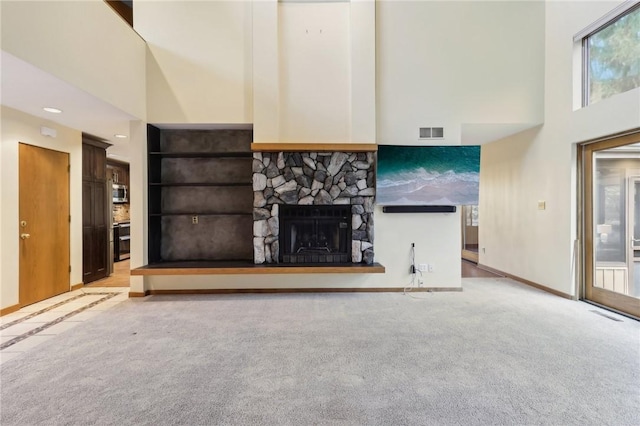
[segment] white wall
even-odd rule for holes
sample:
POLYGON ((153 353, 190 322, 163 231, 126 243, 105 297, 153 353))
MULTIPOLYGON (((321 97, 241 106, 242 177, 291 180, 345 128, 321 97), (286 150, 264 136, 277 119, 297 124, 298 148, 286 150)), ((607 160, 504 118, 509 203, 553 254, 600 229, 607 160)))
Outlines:
POLYGON ((371 0, 360 0, 349 2, 309 2, 279 3, 275 0, 255 1, 252 10, 253 50, 254 142, 357 143, 371 143, 375 141, 375 2, 371 0))
POLYGON ((0 210, 3 214, 0 218, 0 233, 4 236, 15 236, 15 238, 0 238, 0 309, 18 304, 19 300, 19 240, 19 235, 18 142, 69 153, 70 159, 70 211, 71 215, 70 236, 70 257, 72 269, 69 286, 82 283, 82 136, 80 131, 68 128, 47 120, 34 117, 6 107, 1 107, 1 127, 0 160, 0 210), (57 130, 57 138, 45 137, 40 134, 41 125, 57 130))
MULTIPOLYGON (((438 144, 457 145, 462 143, 462 126, 469 123, 512 123, 507 128, 531 125, 542 120, 544 23, 544 4, 525 2, 448 2, 379 1, 376 10, 377 143, 381 144, 404 145, 438 144), (418 127, 445 126, 445 139, 430 142, 418 140, 418 127)), ((449 215, 419 214, 377 214, 376 219, 376 258, 397 268, 411 242, 416 242, 416 263, 434 264, 434 273, 424 275, 428 286, 461 286, 461 233, 459 212, 449 215)), ((400 278, 403 271, 397 271, 394 277, 400 278)), ((503 128, 493 128, 498 134, 503 128)))
MULTIPOLYGON (((5 295, 2 289, 3 276, 4 270, 2 259, 2 249, 1 242, 4 241, 3 223, 3 213, 2 190, 2 185, 0 179, 0 310, 4 306, 2 301, 5 300, 5 295)), ((3 176, 3 150, 0 144, 0 178, 4 177, 3 176)), ((2 118, 0 113, 0 135, 2 135, 2 130, 3 126, 1 118, 2 118)), ((0 5, 0 24, 2 21, 2 8, 0 5)), ((2 67, 0 67, 0 81, 2 81, 2 67)), ((2 100, 2 94, 0 90, 0 103, 2 100)), ((8 297, 14 297, 8 294, 12 292, 7 292, 8 297)), ((11 302, 7 302, 7 307, 8 305, 11 302)), ((1 145, 1 139, 0 142, 1 145)))
MULTIPOLYGON (((437 144, 461 144, 463 125, 499 125, 501 128, 483 129, 483 134, 512 133, 543 121, 544 55, 544 2, 444 2, 380 1, 373 4, 369 2, 351 2, 348 41, 336 41, 340 59, 349 47, 350 52, 351 136, 346 142, 370 142, 369 136, 354 136, 377 133, 376 142, 387 144, 418 144, 417 127, 445 125, 448 137, 437 144)), ((432 287, 460 287, 460 214, 385 214, 377 207, 375 218, 375 259, 387 268, 387 274, 331 277, 319 275, 250 277, 148 278, 148 288, 254 286, 326 286, 329 277, 332 285, 350 287, 364 286, 401 287, 409 283, 409 254, 412 241, 416 243, 416 262, 434 264, 434 272, 424 276, 426 285, 432 287)), ((256 142, 294 142, 290 129, 283 129, 283 117, 305 101, 286 103, 281 98, 287 90, 281 68, 293 65, 279 58, 293 46, 283 42, 280 31, 290 17, 283 9, 291 6, 304 17, 311 5, 263 1, 253 5, 254 137, 256 142)), ((334 136, 317 129, 319 120, 294 129, 299 141, 333 141, 334 136)), ((322 50, 308 48, 310 63, 323 58, 322 50)), ((314 87, 306 83, 311 99, 321 95, 322 86, 314 87)), ((345 103, 341 92, 337 98, 338 110, 345 103)), ((344 61, 339 60, 337 65, 345 68, 344 61)), ((340 80, 338 86, 346 86, 345 80, 340 80)), ((338 9, 348 6, 340 3, 338 9)))
MULTIPOLYGON (((376 8, 372 1, 360 1, 327 6, 327 10, 350 8, 350 19, 347 33, 343 21, 339 27, 342 36, 329 42, 341 52, 337 65, 341 69, 336 87, 313 86, 311 76, 294 76, 301 85, 290 99, 282 100, 291 84, 282 77, 281 68, 302 65, 294 61, 306 60, 311 63, 331 59, 320 42, 312 47, 300 41, 291 63, 282 60, 294 43, 289 37, 292 23, 285 20, 298 16, 301 22, 309 16, 314 16, 315 6, 308 4, 280 4, 280 11, 276 1, 261 1, 253 4, 254 124, 254 141, 259 142, 370 142, 375 141, 376 109, 376 69, 375 55, 386 58, 398 49, 404 49, 405 41, 383 44, 383 48, 376 49, 375 26, 376 8), (292 120, 297 108, 305 107, 305 100, 301 99, 306 89, 316 102, 323 102, 323 91, 335 95, 339 105, 338 120, 348 121, 351 133, 347 139, 340 140, 320 127, 325 121, 320 118, 304 126, 286 121, 292 120), (349 96, 350 110, 344 111, 345 93, 334 93, 337 88, 350 90, 349 96), (286 27, 284 39, 277 37, 282 26, 286 27), (347 65, 344 56, 348 49, 349 56, 347 65), (283 122, 293 127, 283 130, 283 122), (309 50, 302 52, 303 46, 309 50)), ((145 289, 203 288, 314 287, 404 287, 410 283, 411 242, 416 243, 416 263, 432 263, 435 271, 424 274, 424 285, 430 287, 459 288, 461 284, 460 259, 460 214, 386 214, 377 206, 375 213, 375 260, 386 267, 386 274, 297 275, 162 277, 145 277, 145 289)), ((379 85, 388 84, 403 69, 391 67, 378 76, 379 85)), ((387 29, 388 35, 378 35, 378 40, 404 30, 403 24, 387 29)), ((423 76, 417 75, 413 85, 423 84, 423 76)), ((390 133, 396 134, 397 129, 389 129, 390 133)), ((313 28, 313 18, 308 27, 313 28)))
POLYGON ((635 89, 624 93, 619 94, 612 98, 608 98, 586 108, 577 109, 571 116, 570 133, 570 140, 573 142, 578 142, 613 134, 623 130, 635 128, 639 126, 640 114, 640 88, 635 89))
POLYGON ((138 118, 144 119, 146 115, 145 74, 145 43, 103 0, 84 1, 1 1, 0 6, 2 10, 1 35, 2 49, 138 118))
POLYGON ((351 58, 350 19, 350 3, 340 2, 336 3, 280 3, 278 21, 279 29, 279 74, 280 142, 341 142, 350 141, 351 106, 350 67, 351 58))
POLYGON ((280 84, 278 48, 279 44, 278 27, 278 1, 268 1, 254 2, 252 10, 252 33, 253 93, 254 107, 253 112, 254 134, 254 142, 274 142, 279 140, 280 114, 279 102, 280 84))
POLYGON ((545 125, 484 146, 482 152, 480 186, 480 263, 546 286, 569 295, 575 295, 572 266, 573 244, 576 234, 576 142, 630 129, 640 126, 640 89, 613 97, 594 105, 574 112, 574 78, 580 78, 579 65, 574 62, 574 52, 580 47, 573 44, 573 35, 615 7, 620 2, 552 2, 546 3, 545 82, 545 125), (546 210, 537 210, 537 200, 546 200, 546 210))
POLYGON ((251 24, 251 1, 134 1, 134 28, 147 42, 147 87, 148 123, 251 123, 253 103, 252 91, 251 24))
MULTIPOLYGON (((496 130, 509 133, 509 129, 528 127, 541 123, 543 118, 544 58, 544 1, 378 1, 377 6, 377 73, 378 121, 377 126, 378 144, 418 144, 418 127, 445 127, 445 138, 431 143, 440 144, 461 144, 462 126, 466 124, 497 124, 496 130)), ((474 139, 473 132, 466 132, 466 139, 474 139)))
POLYGON ((259 275, 171 276, 145 276, 146 282, 145 290, 172 289, 258 288, 305 288, 340 287, 344 288, 379 287, 404 287, 409 285, 411 281, 409 270, 411 262, 411 241, 416 244, 416 263, 429 263, 434 265, 434 271, 423 275, 424 287, 441 288, 461 288, 460 254, 461 246, 460 238, 450 238, 460 234, 460 214, 383 214, 381 208, 377 207, 374 215, 375 223, 375 260, 386 267, 386 274, 335 274, 259 275), (455 258, 452 262, 451 257, 455 252, 455 258))
MULTIPOLYGON (((543 122, 545 124, 482 147, 480 211, 480 262, 569 294, 573 293, 571 253, 575 231, 575 142, 640 126, 640 89, 574 112, 575 48, 572 35, 615 6, 618 2, 573 1, 569 2, 485 2, 377 1, 374 27, 372 2, 351 3, 350 38, 351 138, 345 142, 371 142, 370 134, 383 144, 417 144, 418 126, 445 126, 447 137, 437 144, 462 144, 465 125, 471 132, 485 124, 517 129, 543 122), (546 200, 547 210, 537 210, 537 200, 546 200), (375 48, 375 70, 369 65, 375 48)), ((142 44, 130 40, 132 34, 102 2, 2 2, 2 48, 141 118, 147 101, 150 123, 253 123, 257 142, 278 142, 280 137, 280 75, 277 1, 254 2, 135 2, 136 28, 148 41, 146 92, 121 75, 122 58, 136 77, 145 66, 136 59, 142 44), (113 29, 118 41, 100 44, 94 35, 113 29), (91 25, 76 27, 78 15, 92 16, 91 25), (91 74, 92 67, 104 71, 91 74)), ((136 281, 136 289, 252 286, 325 286, 329 277, 337 286, 403 287, 408 281, 410 243, 416 242, 416 263, 433 263, 435 271, 424 276, 427 287, 460 287, 460 214, 384 214, 376 208, 376 260, 388 267, 385 275, 330 276, 150 277, 136 281)), ((16 140, 27 137, 34 145, 52 143, 39 137, 39 121, 13 112, 12 119, 3 117, 1 162, 2 184, 2 236, 17 234, 17 161, 16 140)), ((2 240, 1 266, 3 307, 15 303, 17 292, 14 243, 2 240)), ((138 206, 144 205, 144 123, 138 121, 131 126, 139 166, 132 165, 132 185, 138 185, 138 206)), ((72 223, 72 267, 81 274, 80 226, 72 223)), ((145 238, 144 210, 134 213, 133 234, 145 238)), ((143 243, 133 249, 132 266, 146 262, 143 243)), ((72 164, 79 159, 80 133, 66 129, 73 135, 72 164)), ((79 191, 72 189, 72 210, 80 209, 79 191)), ((73 274, 72 284, 82 280, 73 274)))
MULTIPOLYGON (((129 172, 130 186, 131 237, 130 254, 130 268, 133 269, 148 264, 148 253, 147 249, 148 233, 148 192, 147 129, 146 123, 141 121, 131 121, 130 126, 130 151, 131 159, 129 172)), ((134 293, 144 293, 144 277, 133 275, 130 279, 130 291, 134 293)))

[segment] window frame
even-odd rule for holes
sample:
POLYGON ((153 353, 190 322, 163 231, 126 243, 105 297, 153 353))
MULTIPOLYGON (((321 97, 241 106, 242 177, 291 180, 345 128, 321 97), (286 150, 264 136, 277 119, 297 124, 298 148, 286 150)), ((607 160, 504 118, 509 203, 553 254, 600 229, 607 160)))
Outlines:
POLYGON ((589 38, 610 26, 625 16, 630 14, 640 9, 640 0, 627 0, 596 21, 579 32, 574 37, 574 42, 580 42, 582 50, 582 65, 581 69, 582 73, 581 77, 582 83, 581 91, 582 93, 582 108, 591 105, 589 101, 590 95, 590 80, 589 63, 590 59, 589 50, 589 38))

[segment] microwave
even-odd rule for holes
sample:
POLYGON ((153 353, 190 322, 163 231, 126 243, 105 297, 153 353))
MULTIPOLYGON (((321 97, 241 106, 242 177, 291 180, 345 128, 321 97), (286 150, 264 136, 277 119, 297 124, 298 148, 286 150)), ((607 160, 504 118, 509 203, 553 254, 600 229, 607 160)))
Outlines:
POLYGON ((113 184, 112 187, 112 193, 113 203, 127 203, 128 201, 128 192, 127 187, 126 185, 118 184, 113 184))

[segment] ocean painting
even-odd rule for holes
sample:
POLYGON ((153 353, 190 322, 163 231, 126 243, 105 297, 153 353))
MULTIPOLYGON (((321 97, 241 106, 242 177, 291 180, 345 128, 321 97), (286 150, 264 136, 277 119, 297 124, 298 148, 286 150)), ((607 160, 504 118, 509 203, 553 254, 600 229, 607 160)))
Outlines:
POLYGON ((381 205, 478 205, 479 194, 480 146, 412 146, 378 145, 378 154, 376 202, 381 205))

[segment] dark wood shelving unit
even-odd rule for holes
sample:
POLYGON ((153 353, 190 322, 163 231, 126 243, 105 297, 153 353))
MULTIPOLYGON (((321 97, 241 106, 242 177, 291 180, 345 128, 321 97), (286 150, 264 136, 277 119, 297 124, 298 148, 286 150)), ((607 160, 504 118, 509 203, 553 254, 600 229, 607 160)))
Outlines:
POLYGON ((191 187, 189 186, 198 187, 200 186, 205 187, 252 187, 252 183, 218 183, 198 182, 176 183, 151 182, 153 183, 149 183, 149 186, 170 187, 191 187))
POLYGON ((156 151, 153 152, 149 152, 149 156, 157 156, 163 158, 243 158, 252 157, 252 152, 200 152, 186 151, 178 152, 156 151))
POLYGON ((169 213, 153 213, 148 215, 151 217, 174 216, 251 216, 252 218, 253 214, 252 213, 238 212, 204 212, 196 213, 190 212, 180 213, 173 212, 169 213))
POLYGON ((212 261, 253 261, 253 211, 251 130, 166 130, 148 124, 148 205, 149 230, 148 249, 150 265, 161 265, 170 262, 212 261))

